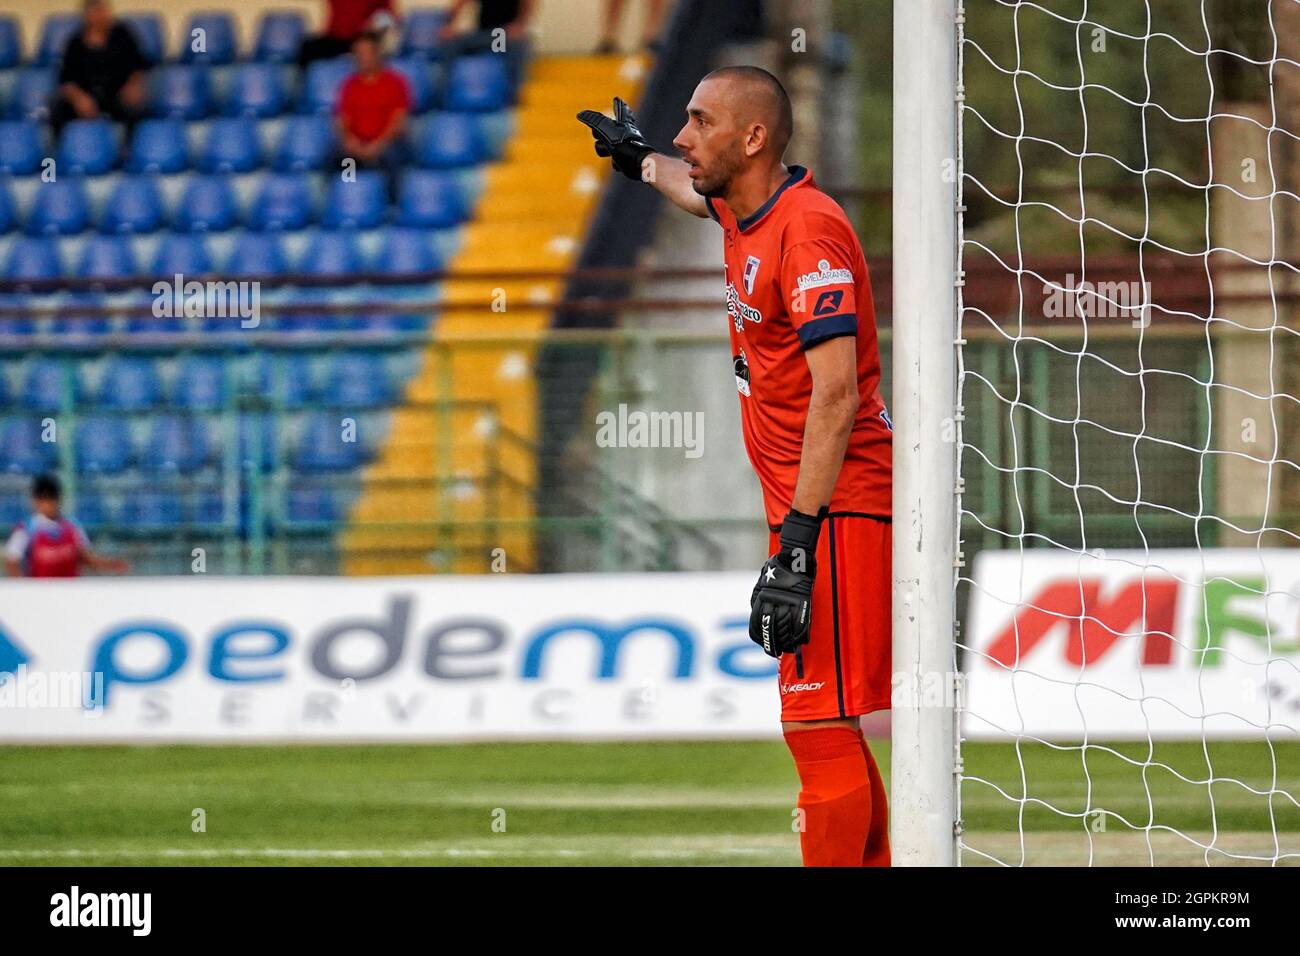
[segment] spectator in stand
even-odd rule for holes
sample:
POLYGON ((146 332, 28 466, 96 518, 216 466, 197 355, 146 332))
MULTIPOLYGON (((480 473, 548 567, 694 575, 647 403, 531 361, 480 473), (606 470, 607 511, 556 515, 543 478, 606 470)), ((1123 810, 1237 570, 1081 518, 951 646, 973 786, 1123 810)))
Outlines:
POLYGON ((332 170, 337 175, 343 161, 350 158, 361 168, 376 168, 384 172, 391 201, 396 202, 401 167, 407 156, 405 132, 412 101, 406 78, 385 64, 378 35, 365 32, 354 41, 352 49, 357 70, 342 84, 336 109, 336 121, 340 148, 332 170))
POLYGON ((463 32, 456 27, 456 20, 472 0, 453 0, 439 36, 444 45, 444 55, 448 60, 463 55, 487 52, 505 53, 512 99, 516 99, 524 65, 529 53, 528 27, 535 9, 535 0, 478 0, 478 21, 476 29, 463 32), (498 39, 498 29, 504 44, 504 49, 498 39))
POLYGON ((10 577, 74 577, 79 575, 82 567, 109 573, 126 573, 130 568, 124 560, 99 555, 92 550, 84 530, 72 519, 60 514, 61 488, 57 478, 51 475, 41 475, 34 480, 31 491, 33 514, 15 528, 9 537, 6 548, 6 570, 10 577))
MULTIPOLYGON (((609 55, 619 52, 616 37, 619 22, 627 0, 605 0, 603 12, 601 38, 595 51, 598 55, 609 55)), ((660 46, 659 38, 664 11, 664 0, 647 0, 645 17, 642 28, 642 46, 648 52, 657 53, 660 46)))
POLYGON ((334 58, 348 53, 357 39, 364 33, 383 33, 395 24, 397 17, 392 0, 327 0, 326 26, 322 34, 306 38, 300 48, 298 60, 300 67, 304 68, 315 60, 334 58))
POLYGON ((58 85, 51 111, 51 125, 56 139, 64 126, 73 119, 106 116, 126 124, 128 131, 142 114, 146 99, 145 74, 150 65, 127 26, 115 19, 108 0, 84 0, 82 28, 70 38, 64 50, 58 76, 58 85))

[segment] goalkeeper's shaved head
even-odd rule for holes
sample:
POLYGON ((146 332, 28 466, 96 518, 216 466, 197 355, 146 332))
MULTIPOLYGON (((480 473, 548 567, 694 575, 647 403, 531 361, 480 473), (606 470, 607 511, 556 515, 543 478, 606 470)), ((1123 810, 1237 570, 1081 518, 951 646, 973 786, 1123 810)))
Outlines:
POLYGON ((701 81, 718 80, 726 84, 726 101, 738 127, 744 129, 754 124, 761 124, 767 132, 768 146, 776 160, 781 159, 793 133, 793 116, 790 98, 778 78, 767 70, 754 66, 743 65, 723 67, 708 73, 701 81))

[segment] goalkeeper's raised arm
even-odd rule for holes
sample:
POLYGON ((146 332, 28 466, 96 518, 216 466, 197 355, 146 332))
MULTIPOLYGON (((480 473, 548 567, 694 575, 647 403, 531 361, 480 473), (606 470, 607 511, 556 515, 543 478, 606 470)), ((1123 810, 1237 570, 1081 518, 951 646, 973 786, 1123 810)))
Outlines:
POLYGON ((701 218, 709 217, 706 201, 694 188, 689 163, 658 151, 646 141, 630 108, 619 98, 614 98, 614 119, 593 110, 583 110, 576 118, 589 127, 595 140, 595 148, 598 155, 610 158, 615 169, 631 179, 648 183, 676 205, 701 218))

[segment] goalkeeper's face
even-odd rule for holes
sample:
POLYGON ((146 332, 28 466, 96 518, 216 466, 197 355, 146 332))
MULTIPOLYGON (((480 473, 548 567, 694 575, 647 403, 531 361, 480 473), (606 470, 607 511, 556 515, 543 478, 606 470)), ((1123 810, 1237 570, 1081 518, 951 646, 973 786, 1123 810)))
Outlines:
POLYGON ((748 160, 745 145, 747 131, 741 127, 727 100, 727 83, 707 80, 698 85, 687 108, 688 120, 673 142, 688 166, 694 190, 702 196, 722 198, 727 193, 730 183, 748 160))

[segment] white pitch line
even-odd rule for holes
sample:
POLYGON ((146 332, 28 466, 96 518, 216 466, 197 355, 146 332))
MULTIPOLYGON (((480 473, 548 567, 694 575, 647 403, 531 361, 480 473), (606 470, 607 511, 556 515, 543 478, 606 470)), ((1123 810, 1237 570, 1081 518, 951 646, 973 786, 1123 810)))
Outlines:
POLYGON ((703 856, 754 857, 783 852, 777 848, 743 847, 662 849, 565 849, 520 848, 494 850, 483 848, 382 849, 378 848, 336 849, 302 848, 235 848, 218 849, 163 848, 154 850, 129 848, 99 849, 58 848, 45 850, 31 849, 0 849, 0 858, 8 859, 147 858, 192 859, 245 858, 320 859, 394 859, 464 858, 487 859, 496 857, 581 858, 619 856, 640 859, 683 859, 703 856))

